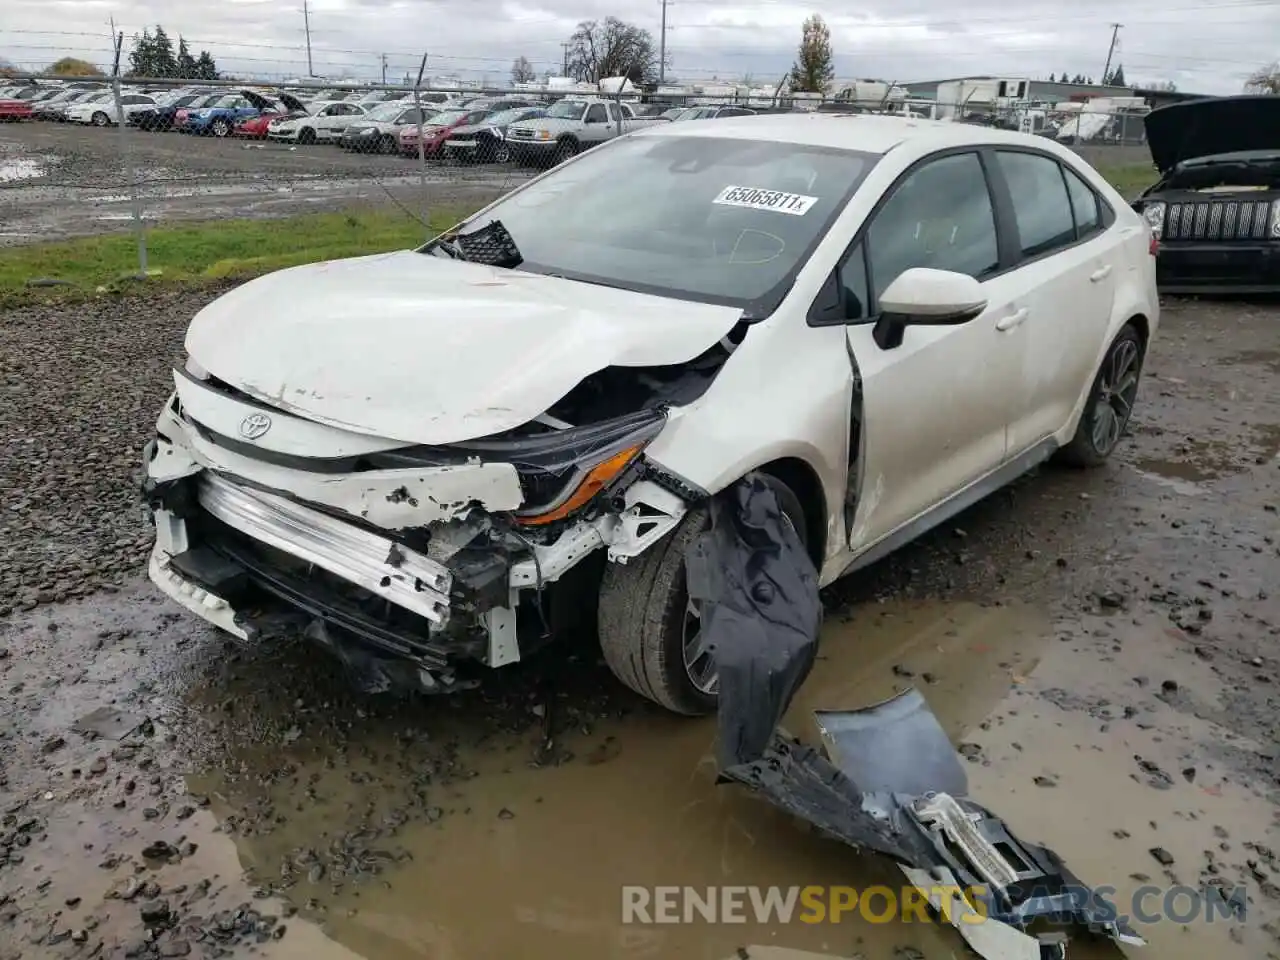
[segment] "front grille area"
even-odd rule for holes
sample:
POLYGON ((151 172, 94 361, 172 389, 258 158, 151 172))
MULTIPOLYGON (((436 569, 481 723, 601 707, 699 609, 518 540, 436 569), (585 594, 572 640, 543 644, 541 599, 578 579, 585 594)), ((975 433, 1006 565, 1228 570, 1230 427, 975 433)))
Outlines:
POLYGON ((1219 240, 1230 241, 1266 239, 1269 232, 1271 201, 1237 200, 1215 200, 1174 203, 1168 204, 1163 237, 1167 240, 1219 240))
POLYGON ((509 138, 519 140, 532 140, 534 137, 534 131, 531 129, 524 129, 518 128, 510 131, 509 134, 509 138))

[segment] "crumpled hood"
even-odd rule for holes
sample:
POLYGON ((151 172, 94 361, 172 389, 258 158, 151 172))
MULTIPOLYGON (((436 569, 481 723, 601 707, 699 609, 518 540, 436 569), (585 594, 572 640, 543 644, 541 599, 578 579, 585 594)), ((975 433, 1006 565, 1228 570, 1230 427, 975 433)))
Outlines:
POLYGON ((192 320, 186 339, 187 354, 213 376, 270 405, 325 424, 414 444, 443 444, 486 436, 519 426, 547 410, 587 376, 608 366, 658 366, 689 362, 733 329, 741 314, 736 308, 686 302, 403 251, 291 268, 250 281, 208 305, 192 320))
POLYGON ((1163 173, 1185 160, 1228 153, 1275 149, 1280 146, 1280 96, 1243 95, 1239 96, 1199 99, 1170 105, 1151 111, 1144 120, 1149 148, 1156 167, 1163 173))

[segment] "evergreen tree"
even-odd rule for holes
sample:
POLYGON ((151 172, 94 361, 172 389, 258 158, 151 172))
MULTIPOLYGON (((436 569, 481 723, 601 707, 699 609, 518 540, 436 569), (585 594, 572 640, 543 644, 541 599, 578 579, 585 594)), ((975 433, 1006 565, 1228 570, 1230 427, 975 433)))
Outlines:
POLYGON ((190 53, 185 41, 180 34, 176 62, 178 76, 185 79, 195 78, 197 74, 197 61, 190 53))
POLYGON ((815 13, 804 21, 797 59, 790 72, 790 87, 793 92, 808 92, 825 93, 827 86, 834 77, 833 55, 829 29, 820 15, 815 13))

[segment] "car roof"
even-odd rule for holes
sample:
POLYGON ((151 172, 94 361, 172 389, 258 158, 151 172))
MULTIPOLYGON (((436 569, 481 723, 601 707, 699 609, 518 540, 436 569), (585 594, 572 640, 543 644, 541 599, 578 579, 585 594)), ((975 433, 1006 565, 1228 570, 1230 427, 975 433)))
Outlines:
POLYGON ((1002 143, 1045 146, 1046 138, 952 122, 878 115, 814 113, 761 114, 725 117, 706 124, 697 121, 648 127, 637 132, 636 136, 699 136, 753 140, 769 140, 809 146, 841 148, 881 154, 909 141, 921 152, 971 144, 1002 143))

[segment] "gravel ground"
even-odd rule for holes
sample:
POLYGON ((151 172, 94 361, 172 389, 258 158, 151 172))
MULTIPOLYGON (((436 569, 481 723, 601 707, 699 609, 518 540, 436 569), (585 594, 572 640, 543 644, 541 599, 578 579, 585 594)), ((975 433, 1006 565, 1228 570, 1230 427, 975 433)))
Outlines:
POLYGON ((525 179, 529 173, 507 165, 448 166, 432 163, 424 173, 412 159, 354 154, 328 145, 296 146, 276 143, 196 138, 175 133, 126 132, 127 154, 122 152, 120 131, 75 125, 32 122, 0 125, 0 245, 113 231, 128 225, 132 212, 128 184, 135 179, 142 184, 144 218, 150 222, 174 222, 232 217, 263 218, 373 204, 400 204, 420 215, 431 208, 481 204, 525 179))
MULTIPOLYGON (((955 937, 929 924, 901 924, 621 927, 617 907, 621 884, 897 884, 884 864, 796 831, 793 824, 712 781, 708 724, 673 720, 619 688, 587 645, 554 647, 463 695, 421 701, 356 694, 328 660, 299 642, 238 647, 159 598, 140 575, 148 538, 136 499, 138 456, 166 394, 186 321, 213 293, 174 292, 0 312, 0 490, 0 691, 0 958, 305 955, 324 958, 676 956, 714 960, 792 956, 777 947, 872 960, 960 955, 955 937)), ((1244 886, 1249 913, 1243 922, 1155 924, 1143 930, 1160 960, 1277 957, 1279 770, 1276 766, 1280 539, 1280 367, 1275 306, 1171 302, 1145 378, 1131 438, 1103 471, 1041 470, 829 594, 821 659, 786 724, 799 730, 806 710, 867 704, 917 683, 969 761, 972 792, 1025 837, 1055 847, 1084 880, 1128 895, 1141 883, 1244 886)), ((1071 957, 1117 957, 1108 943, 1077 937, 1071 957)))

